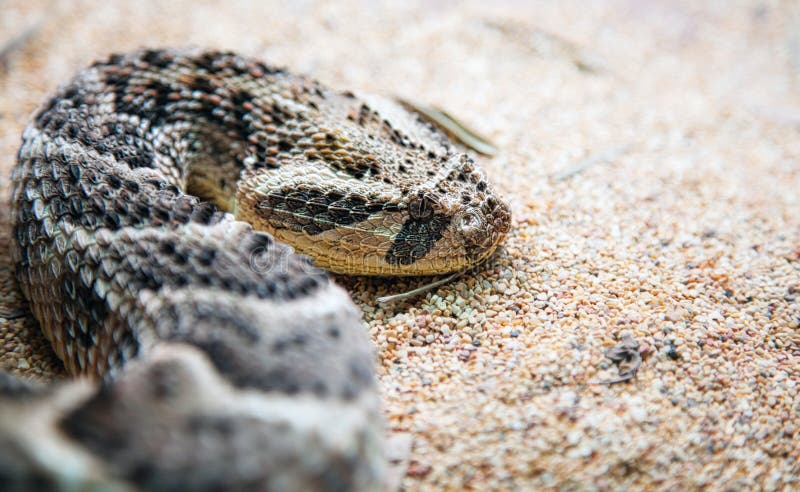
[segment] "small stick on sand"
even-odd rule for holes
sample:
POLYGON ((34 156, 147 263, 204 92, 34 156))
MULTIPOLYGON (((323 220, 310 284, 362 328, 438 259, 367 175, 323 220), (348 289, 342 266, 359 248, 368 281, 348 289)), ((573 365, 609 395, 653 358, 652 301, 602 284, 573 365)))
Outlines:
POLYGON ((442 279, 430 283, 403 293, 392 295, 379 297, 375 300, 381 304, 409 298, 450 282, 464 274, 468 270, 463 270, 452 274, 442 279))
POLYGON ((41 23, 37 22, 32 25, 15 36, 6 41, 0 48, 0 73, 4 73, 7 71, 11 56, 17 51, 19 51, 27 42, 31 40, 36 33, 40 30, 41 23))
POLYGON ((612 162, 629 151, 630 146, 620 146, 593 155, 560 172, 555 173, 550 177, 555 181, 563 181, 583 172, 587 169, 596 165, 612 162))

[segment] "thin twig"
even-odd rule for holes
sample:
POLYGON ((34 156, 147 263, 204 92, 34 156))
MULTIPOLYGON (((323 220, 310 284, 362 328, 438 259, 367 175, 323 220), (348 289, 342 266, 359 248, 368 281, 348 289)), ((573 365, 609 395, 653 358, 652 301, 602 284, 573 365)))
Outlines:
POLYGON ((376 301, 382 304, 412 297, 419 294, 426 292, 444 284, 448 283, 462 276, 469 269, 466 269, 452 274, 443 279, 441 279, 403 293, 393 295, 378 297, 376 301))
POLYGON ((596 165, 603 164, 614 161, 622 155, 628 152, 630 146, 620 146, 593 155, 560 172, 555 173, 550 177, 555 181, 563 181, 583 172, 587 169, 596 165))
POLYGON ((591 53, 577 43, 533 25, 506 19, 484 20, 484 25, 498 32, 512 42, 527 49, 536 56, 557 59, 566 59, 581 71, 591 73, 608 72, 607 64, 595 53, 591 53))
POLYGON ((398 97, 397 100, 408 108, 418 113, 442 129, 457 140, 466 146, 479 153, 491 157, 497 155, 499 149, 488 138, 479 134, 445 111, 435 107, 429 106, 407 99, 398 97))
POLYGON ((22 48, 39 30, 41 26, 41 22, 37 22, 20 33, 7 41, 0 47, 0 73, 8 71, 7 70, 11 55, 22 48))

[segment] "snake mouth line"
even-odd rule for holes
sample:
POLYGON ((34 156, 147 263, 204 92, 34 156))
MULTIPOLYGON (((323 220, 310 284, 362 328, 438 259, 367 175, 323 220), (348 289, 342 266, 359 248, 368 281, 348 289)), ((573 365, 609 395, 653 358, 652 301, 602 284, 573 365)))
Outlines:
MULTIPOLYGON (((489 244, 475 245, 464 241, 455 221, 440 214, 425 221, 410 219, 403 213, 394 213, 399 217, 407 217, 402 226, 398 226, 399 221, 387 215, 377 215, 365 221, 340 226, 315 234, 308 234, 299 227, 289 228, 276 228, 273 221, 253 220, 248 216, 243 220, 255 222, 256 227, 272 234, 279 240, 292 244, 299 252, 311 256, 317 266, 336 273, 375 276, 420 276, 448 274, 462 269, 469 268, 491 256, 504 236, 505 232, 490 232, 485 237, 489 244)), ((281 215, 293 213, 282 211, 281 215)))

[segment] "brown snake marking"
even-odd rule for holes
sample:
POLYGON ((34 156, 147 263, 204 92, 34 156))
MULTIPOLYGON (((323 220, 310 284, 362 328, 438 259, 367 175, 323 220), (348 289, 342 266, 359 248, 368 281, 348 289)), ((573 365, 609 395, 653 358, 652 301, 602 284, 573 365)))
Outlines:
POLYGON ((109 58, 82 71, 39 110, 24 133, 14 180, 12 252, 20 285, 41 328, 69 372, 102 378, 99 387, 85 381, 40 387, 0 373, 0 477, 18 487, 178 490, 375 490, 383 478, 382 429, 372 350, 352 301, 323 272, 281 242, 313 257, 318 266, 340 273, 375 275, 424 275, 456 271, 490 256, 509 229, 510 212, 469 156, 457 152, 446 136, 419 116, 386 99, 331 91, 314 81, 226 52, 148 50, 109 58))

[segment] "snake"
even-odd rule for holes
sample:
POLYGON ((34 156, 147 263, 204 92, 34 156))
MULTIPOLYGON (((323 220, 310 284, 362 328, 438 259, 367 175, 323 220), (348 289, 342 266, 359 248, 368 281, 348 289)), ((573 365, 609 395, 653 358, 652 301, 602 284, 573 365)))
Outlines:
POLYGON ((376 355, 356 305, 328 273, 374 276, 429 276, 466 269, 490 257, 510 230, 511 212, 471 155, 432 122, 391 98, 331 89, 308 77, 231 52, 191 49, 147 49, 112 55, 85 68, 36 110, 24 131, 12 177, 11 252, 19 285, 36 321, 72 379, 42 384, 0 371, 0 480, 11 490, 327 490, 380 490, 386 474, 384 423, 375 366, 376 355))

